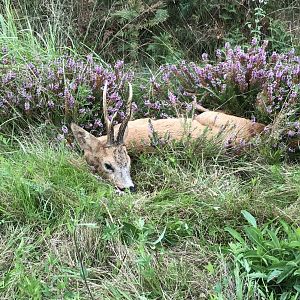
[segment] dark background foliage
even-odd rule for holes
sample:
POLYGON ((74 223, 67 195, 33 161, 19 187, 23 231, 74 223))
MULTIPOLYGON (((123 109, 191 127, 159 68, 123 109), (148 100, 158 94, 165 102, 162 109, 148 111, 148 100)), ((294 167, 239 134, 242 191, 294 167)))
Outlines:
MULTIPOLYGON (((236 44, 241 44, 250 40, 254 34, 259 34, 264 39, 268 39, 273 50, 287 50, 291 45, 296 43, 295 39, 299 32, 299 21, 297 17, 300 12, 298 1, 292 0, 282 0, 258 1, 246 0, 242 1, 220 0, 170 0, 166 1, 158 0, 151 1, 143 0, 118 1, 94 0, 71 0, 49 1, 33 0, 35 1, 14 1, 14 6, 22 15, 26 14, 30 18, 40 22, 33 22, 35 32, 47 31, 48 24, 57 24, 56 33, 63 45, 72 47, 74 43, 81 46, 87 52, 93 50, 107 61, 113 61, 118 58, 133 63, 143 64, 173 62, 177 59, 183 59, 196 60, 202 52, 211 54, 227 41, 236 44)), ((28 21, 24 17, 24 22, 28 21)))

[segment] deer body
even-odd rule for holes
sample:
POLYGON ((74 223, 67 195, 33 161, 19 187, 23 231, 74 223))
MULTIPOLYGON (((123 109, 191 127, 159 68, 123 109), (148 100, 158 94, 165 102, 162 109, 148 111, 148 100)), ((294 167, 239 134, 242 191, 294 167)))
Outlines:
MULTIPOLYGON (((124 140, 127 150, 137 152, 142 152, 151 149, 153 144, 153 131, 155 136, 162 140, 166 139, 180 141, 185 136, 190 136, 191 139, 196 139, 204 135, 207 138, 212 138, 221 134, 225 142, 231 141, 234 144, 240 143, 242 140, 247 142, 253 137, 263 131, 265 126, 259 123, 255 123, 247 119, 233 116, 218 112, 206 111, 201 114, 196 116, 193 118, 183 118, 165 119, 151 120, 147 118, 139 119, 133 121, 129 121, 124 140)), ((99 138, 100 141, 104 141, 107 139, 106 135, 99 138)), ((115 125, 115 131, 118 131, 119 125, 115 125)))
MULTIPOLYGON (((142 152, 146 151, 152 148, 153 143, 156 137, 157 138, 162 141, 173 140, 181 140, 185 136, 189 135, 193 140, 204 134, 206 126, 201 124, 195 120, 191 119, 178 118, 174 119, 164 119, 152 120, 147 118, 143 118, 128 122, 128 126, 125 133, 125 137, 124 141, 126 146, 129 151, 142 152)), ((102 141, 106 140, 106 135, 99 138, 102 141)), ((120 125, 116 125, 115 128, 117 131, 120 125)))
POLYGON ((254 136, 260 133, 264 128, 264 124, 254 123, 249 120, 225 114, 221 112, 213 112, 196 105, 195 109, 204 112, 192 118, 182 118, 151 120, 147 118, 130 121, 132 110, 131 106, 132 98, 132 87, 129 82, 129 94, 126 111, 126 115, 122 123, 113 127, 113 121, 116 114, 114 114, 110 120, 108 116, 106 98, 108 84, 106 81, 103 90, 103 111, 108 135, 97 138, 80 127, 71 123, 71 128, 76 139, 81 148, 84 152, 84 156, 87 162, 92 168, 96 172, 116 186, 120 190, 129 189, 134 192, 135 188, 130 175, 130 169, 131 161, 126 149, 133 151, 143 151, 151 149, 155 140, 168 142, 170 140, 181 140, 184 136, 188 136, 192 139, 198 138, 204 135, 209 138, 222 134, 224 141, 234 144, 244 141, 248 141, 254 136))

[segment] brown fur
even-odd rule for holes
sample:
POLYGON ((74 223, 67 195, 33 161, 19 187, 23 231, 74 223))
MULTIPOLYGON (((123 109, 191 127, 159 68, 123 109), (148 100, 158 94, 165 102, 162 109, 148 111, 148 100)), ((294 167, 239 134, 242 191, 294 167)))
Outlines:
POLYGON ((106 98, 108 83, 106 80, 103 90, 103 111, 108 135, 97 138, 75 124, 71 124, 71 128, 76 139, 84 152, 84 157, 93 170, 108 180, 121 190, 128 188, 134 192, 134 186, 130 176, 130 157, 128 156, 127 149, 131 151, 143 151, 152 149, 154 142, 159 142, 163 141, 166 143, 170 140, 181 140, 184 136, 188 136, 192 139, 198 138, 204 135, 209 138, 222 134, 225 142, 230 142, 231 144, 240 143, 241 140, 248 141, 254 136, 260 133, 264 128, 264 124, 254 123, 249 120, 225 114, 221 112, 215 112, 209 111, 201 106, 195 104, 195 108, 204 112, 193 119, 182 119, 184 118, 170 119, 150 120, 146 118, 133 121, 129 121, 132 113, 132 87, 129 82, 129 94, 126 111, 126 115, 122 123, 113 127, 113 120, 116 115, 115 113, 110 120, 108 116, 106 98))
MULTIPOLYGON (((224 141, 231 140, 232 143, 239 143, 241 140, 248 141, 253 137, 263 131, 265 126, 260 123, 254 123, 249 120, 217 112, 208 111, 194 117, 194 119, 182 119, 178 118, 174 119, 167 119, 151 120, 154 131, 157 136, 163 139, 166 135, 169 136, 170 140, 181 140, 185 135, 189 135, 193 140, 205 134, 207 138, 212 138, 220 134, 223 134, 224 141)), ((149 119, 145 118, 128 122, 128 127, 125 134, 125 144, 128 150, 133 151, 143 151, 151 149, 152 142, 151 137, 152 135, 149 124, 149 119)), ((103 136, 98 139, 102 142, 106 140, 106 136, 103 136)), ((118 124, 115 128, 117 130, 119 126, 118 124)))
POLYGON ((107 145, 106 140, 102 141, 98 139, 80 127, 72 123, 71 128, 76 139, 80 146, 84 152, 84 157, 91 168, 94 172, 98 174, 102 177, 108 180, 121 190, 126 188, 133 187, 133 184, 130 175, 130 167, 131 161, 126 149, 125 145, 107 145), (107 168, 107 164, 112 167, 113 171, 107 168))

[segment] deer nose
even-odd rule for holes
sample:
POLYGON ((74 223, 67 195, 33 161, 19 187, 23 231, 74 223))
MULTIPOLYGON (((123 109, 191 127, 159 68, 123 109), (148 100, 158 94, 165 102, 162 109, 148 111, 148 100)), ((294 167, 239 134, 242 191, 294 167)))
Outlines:
POLYGON ((134 186, 130 186, 129 188, 130 192, 134 193, 135 191, 136 193, 136 187, 134 186))

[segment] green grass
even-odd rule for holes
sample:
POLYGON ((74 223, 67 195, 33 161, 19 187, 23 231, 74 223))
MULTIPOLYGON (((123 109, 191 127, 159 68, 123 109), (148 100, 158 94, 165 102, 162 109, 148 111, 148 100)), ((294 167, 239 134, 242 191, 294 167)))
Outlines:
MULTIPOLYGON (((255 216, 260 224, 278 217, 299 222, 298 212, 300 191, 300 166, 262 164, 248 158, 231 157, 220 151, 212 154, 213 145, 207 142, 188 146, 176 145, 152 154, 143 155, 133 160, 133 178, 138 188, 138 193, 117 196, 111 186, 95 178, 77 153, 63 145, 49 145, 45 138, 22 139, 12 146, 2 145, 0 160, 0 215, 1 219, 0 268, 0 287, 1 299, 90 299, 82 275, 84 271, 90 289, 95 299, 202 299, 207 299, 215 293, 214 289, 222 280, 224 272, 230 273, 225 258, 220 257, 220 248, 232 240, 224 228, 228 226, 238 229, 245 223, 240 210, 248 210, 255 216), (83 271, 80 266, 79 255, 83 256, 83 271), (80 249, 78 254, 75 241, 80 249)), ((233 280, 226 288, 225 295, 235 295, 236 284, 233 280)))
MULTIPOLYGON (((137 193, 118 196, 109 184, 94 177, 79 154, 65 145, 51 142, 55 130, 50 129, 51 134, 40 133, 49 129, 45 127, 40 131, 23 138, 0 135, 0 299, 91 299, 85 280, 95 299, 128 300, 237 299, 259 299, 260 288, 257 282, 244 274, 243 263, 239 256, 227 256, 223 251, 233 239, 224 228, 230 227, 242 233, 246 222, 240 211, 247 210, 256 218, 259 227, 278 219, 282 219, 297 226, 300 222, 300 165, 279 161, 280 153, 272 153, 268 144, 243 156, 235 156, 221 149, 220 144, 201 141, 191 144, 182 143, 134 158, 132 164, 133 179, 138 189, 137 193)), ((20 6, 21 10, 12 9, 11 1, 6 0, 1 7, 0 24, 0 46, 7 46, 17 60, 16 67, 33 58, 48 62, 66 50, 78 56, 78 49, 85 45, 74 45, 70 14, 63 16, 62 1, 45 1, 53 13, 45 23, 36 13, 30 14, 24 9, 30 6, 20 6)), ((160 47, 154 47, 158 58, 161 53, 160 47)), ((166 35, 166 46, 174 44, 166 35)), ((105 55, 111 57, 118 51, 114 51, 105 55)), ((0 119, 0 129, 3 133, 3 123, 0 119)))

